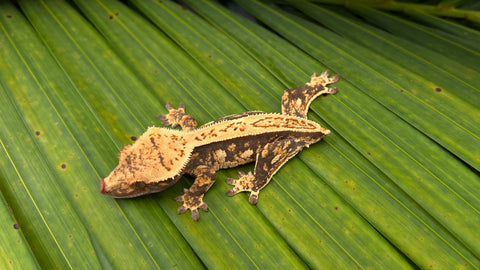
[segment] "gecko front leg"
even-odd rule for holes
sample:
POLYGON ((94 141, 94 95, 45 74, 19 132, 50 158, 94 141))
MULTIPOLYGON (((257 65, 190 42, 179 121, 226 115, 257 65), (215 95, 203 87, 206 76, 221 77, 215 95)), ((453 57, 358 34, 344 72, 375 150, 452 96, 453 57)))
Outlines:
POLYGON ((206 203, 203 202, 203 198, 208 189, 212 186, 216 179, 216 175, 215 171, 207 168, 207 166, 201 165, 196 168, 194 173, 196 178, 192 186, 188 189, 184 189, 184 195, 179 196, 175 198, 176 201, 183 202, 183 205, 177 209, 178 214, 182 214, 189 210, 191 211, 191 216, 193 220, 197 221, 199 218, 199 214, 198 209, 202 209, 204 211, 208 211, 208 207, 206 203))
POLYGON ((159 115, 158 118, 162 121, 163 125, 167 126, 171 125, 173 129, 179 124, 183 130, 188 131, 195 129, 197 127, 197 123, 194 118, 186 113, 184 104, 180 103, 178 109, 174 109, 171 103, 167 102, 166 107, 169 113, 164 115, 159 115))
POLYGON ((309 145, 304 141, 300 140, 296 140, 293 138, 287 138, 285 139, 266 144, 257 154, 256 163, 254 173, 250 172, 247 174, 240 172, 238 174, 239 179, 226 178, 226 183, 235 186, 226 191, 227 196, 232 196, 240 192, 249 191, 250 193, 249 201, 252 205, 257 203, 260 190, 268 184, 272 177, 287 161, 298 153, 304 146, 309 145))

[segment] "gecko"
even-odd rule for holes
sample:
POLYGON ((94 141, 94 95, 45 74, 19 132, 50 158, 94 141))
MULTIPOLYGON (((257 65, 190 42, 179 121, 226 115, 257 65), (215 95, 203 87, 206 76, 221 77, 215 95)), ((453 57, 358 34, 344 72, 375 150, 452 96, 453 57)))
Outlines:
POLYGON ((100 192, 116 198, 129 198, 162 191, 176 183, 184 175, 190 175, 196 178, 189 189, 184 189, 184 194, 175 198, 176 201, 184 203, 177 209, 178 215, 190 210, 192 220, 199 220, 199 209, 208 212, 208 206, 202 199, 216 179, 216 172, 221 169, 230 168, 248 163, 255 162, 254 172, 238 172, 238 179, 226 178, 226 183, 233 186, 225 192, 228 197, 241 192, 250 192, 249 199, 250 204, 257 204, 259 193, 269 182, 274 174, 290 159, 303 149, 320 140, 330 134, 330 130, 322 127, 317 123, 306 118, 312 100, 321 95, 334 94, 338 91, 336 87, 328 88, 327 85, 338 81, 339 75, 331 77, 326 69, 320 76, 312 75, 311 80, 301 87, 285 90, 281 102, 281 114, 253 111, 227 116, 198 127, 195 119, 185 112, 185 107, 181 102, 176 110, 168 101, 166 105, 168 114, 158 116, 164 125, 172 128, 151 127, 131 145, 127 145, 119 152, 119 164, 109 175, 101 180, 100 192), (179 125, 182 130, 174 129, 179 125))

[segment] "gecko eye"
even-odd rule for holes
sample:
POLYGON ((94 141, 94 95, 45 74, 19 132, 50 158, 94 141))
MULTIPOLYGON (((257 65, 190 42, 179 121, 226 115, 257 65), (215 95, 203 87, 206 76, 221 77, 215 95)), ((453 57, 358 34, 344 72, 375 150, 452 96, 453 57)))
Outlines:
POLYGON ((134 185, 135 189, 144 189, 146 186, 147 185, 143 182, 135 182, 134 185))

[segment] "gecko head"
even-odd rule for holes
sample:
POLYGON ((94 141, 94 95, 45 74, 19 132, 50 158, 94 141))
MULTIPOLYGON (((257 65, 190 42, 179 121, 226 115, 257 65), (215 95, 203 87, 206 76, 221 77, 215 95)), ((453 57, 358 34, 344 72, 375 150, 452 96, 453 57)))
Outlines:
POLYGON ((128 198, 140 196, 146 194, 151 193, 147 187, 146 189, 146 184, 141 182, 137 182, 130 184, 126 181, 119 181, 113 180, 109 177, 99 179, 101 182, 100 193, 103 194, 109 195, 115 198, 128 198))
POLYGON ((101 179, 100 193, 108 195, 117 198, 130 198, 161 191, 174 184, 179 177, 177 179, 171 178, 162 178, 161 170, 158 170, 158 161, 147 151, 139 151, 135 144, 133 145, 127 145, 119 154, 119 163, 115 169, 106 177, 101 179))

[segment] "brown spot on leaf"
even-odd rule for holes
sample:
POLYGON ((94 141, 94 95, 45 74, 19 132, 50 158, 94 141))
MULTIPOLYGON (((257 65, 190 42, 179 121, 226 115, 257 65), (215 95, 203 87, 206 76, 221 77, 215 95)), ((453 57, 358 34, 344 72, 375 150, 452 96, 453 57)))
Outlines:
POLYGON ((12 15, 8 14, 5 16, 8 18, 12 18, 12 15))
POLYGON ((35 135, 38 136, 42 133, 39 131, 35 131, 35 135))
POLYGON ((438 88, 435 88, 436 93, 437 92, 441 92, 442 90, 443 89, 436 87, 438 88))
POLYGON ((137 139, 137 137, 136 136, 131 136, 130 138, 132 141, 136 141, 137 139))
POLYGON ((68 166, 65 164, 61 164, 61 168, 64 169, 68 166))
POLYGON ((113 15, 110 15, 109 18, 111 21, 113 19, 113 15))
POLYGON ((15 223, 14 225, 13 223, 13 227, 16 231, 17 230, 19 229, 19 225, 15 223))

